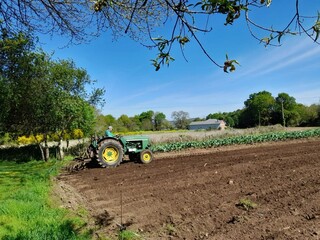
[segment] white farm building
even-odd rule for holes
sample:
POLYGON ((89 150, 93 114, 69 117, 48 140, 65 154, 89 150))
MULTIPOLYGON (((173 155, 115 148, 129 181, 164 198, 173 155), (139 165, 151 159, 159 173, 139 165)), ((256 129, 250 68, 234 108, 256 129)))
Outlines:
POLYGON ((222 120, 213 119, 209 119, 205 121, 199 121, 191 122, 189 125, 189 130, 224 130, 226 126, 226 123, 222 120))

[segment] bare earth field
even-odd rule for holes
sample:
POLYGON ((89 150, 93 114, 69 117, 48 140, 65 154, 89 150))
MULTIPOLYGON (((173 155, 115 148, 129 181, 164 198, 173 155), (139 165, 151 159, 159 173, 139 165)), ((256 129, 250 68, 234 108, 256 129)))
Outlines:
POLYGON ((58 179, 58 186, 61 198, 67 207, 74 208, 84 204, 93 217, 90 224, 95 224, 97 229, 96 237, 115 237, 119 228, 117 224, 121 223, 129 229, 138 233, 145 239, 320 239, 320 138, 306 140, 263 144, 251 146, 224 147, 207 150, 195 150, 172 154, 157 154, 153 162, 147 165, 130 162, 124 163, 114 169, 91 168, 72 174, 63 174, 58 179), (250 200, 248 208, 238 203, 243 199, 250 200))

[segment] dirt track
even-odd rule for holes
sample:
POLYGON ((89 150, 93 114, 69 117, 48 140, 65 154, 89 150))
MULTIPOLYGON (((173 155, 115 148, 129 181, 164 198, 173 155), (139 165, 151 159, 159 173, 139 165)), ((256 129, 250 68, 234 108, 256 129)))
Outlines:
POLYGON ((252 147, 222 148, 198 155, 177 155, 171 159, 159 156, 151 164, 143 165, 129 162, 125 163, 114 169, 91 168, 71 175, 64 175, 60 177, 61 181, 69 184, 77 190, 85 199, 86 204, 99 228, 97 232, 98 236, 115 236, 118 229, 116 223, 121 223, 121 197, 122 199, 122 223, 127 225, 129 229, 137 232, 145 239, 320 239, 320 138, 298 142, 276 143, 256 146, 252 147), (255 208, 247 210, 238 205, 241 199, 248 199, 257 204, 255 208))

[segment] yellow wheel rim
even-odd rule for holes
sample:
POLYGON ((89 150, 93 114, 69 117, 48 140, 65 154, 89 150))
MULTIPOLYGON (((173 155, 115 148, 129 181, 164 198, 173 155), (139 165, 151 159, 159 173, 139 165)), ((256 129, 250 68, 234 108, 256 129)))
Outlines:
POLYGON ((150 161, 151 159, 151 154, 149 153, 145 153, 142 155, 142 159, 146 162, 150 161))
POLYGON ((119 153, 117 149, 112 147, 107 147, 103 152, 102 156, 103 156, 104 161, 109 162, 109 163, 116 162, 119 156, 119 153))

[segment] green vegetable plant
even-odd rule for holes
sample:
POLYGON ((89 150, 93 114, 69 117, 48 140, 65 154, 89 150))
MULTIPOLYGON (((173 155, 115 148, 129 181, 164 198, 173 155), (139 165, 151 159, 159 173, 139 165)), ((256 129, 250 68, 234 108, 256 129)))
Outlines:
POLYGON ((275 132, 267 133, 252 135, 236 136, 232 137, 217 139, 210 139, 202 141, 193 141, 177 142, 161 144, 157 144, 152 147, 153 152, 165 152, 178 151, 186 149, 197 148, 207 148, 223 146, 231 145, 244 144, 251 144, 264 142, 277 141, 281 141, 293 139, 299 139, 311 137, 320 137, 320 128, 317 129, 301 131, 283 132, 275 132))
POLYGON ((257 207, 257 204, 250 200, 251 199, 247 199, 243 198, 245 199, 241 199, 238 201, 240 202, 235 205, 238 207, 240 207, 246 210, 246 211, 250 211, 248 210, 253 209, 257 207))

